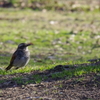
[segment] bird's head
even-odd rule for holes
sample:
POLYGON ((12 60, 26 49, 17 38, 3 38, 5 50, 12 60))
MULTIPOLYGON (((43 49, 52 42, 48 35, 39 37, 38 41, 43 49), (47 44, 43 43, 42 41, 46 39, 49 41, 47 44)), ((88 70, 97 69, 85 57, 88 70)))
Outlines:
POLYGON ((18 45, 18 49, 26 49, 28 46, 33 45, 32 43, 21 43, 18 45))

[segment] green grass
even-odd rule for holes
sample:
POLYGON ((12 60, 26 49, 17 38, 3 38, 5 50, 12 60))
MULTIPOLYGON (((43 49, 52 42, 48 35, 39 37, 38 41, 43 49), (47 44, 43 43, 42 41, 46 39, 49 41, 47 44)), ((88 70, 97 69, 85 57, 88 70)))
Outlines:
MULTIPOLYGON (((50 11, 46 12, 38 11, 33 11, 28 9, 26 10, 16 10, 9 8, 11 9, 0 9, 1 13, 0 14, 0 62, 0 74, 2 75, 6 75, 18 73, 29 73, 36 70, 43 71, 51 69, 60 64, 60 65, 77 64, 85 62, 86 62, 86 64, 88 59, 99 58, 100 56, 100 47, 99 49, 100 43, 100 36, 99 38, 100 30, 100 25, 99 21, 100 16, 99 12, 92 11, 90 12, 85 12, 79 13, 81 12, 76 12, 70 13, 72 12, 65 13, 67 12, 61 12, 61 14, 58 12, 50 11), (26 67, 15 70, 13 68, 9 71, 7 73, 4 69, 8 66, 12 53, 16 50, 18 44, 22 42, 30 42, 34 43, 34 45, 29 47, 29 49, 31 53, 31 59, 29 63, 26 67)), ((76 76, 93 72, 96 73, 96 72, 100 72, 100 70, 99 66, 90 66, 86 67, 80 67, 74 70, 66 71, 64 71, 60 73, 52 73, 52 78, 59 77, 63 78, 64 77, 76 76)), ((38 83, 47 78, 49 77, 44 76, 44 79, 41 78, 41 76, 36 75, 37 79, 33 79, 38 83)), ((21 81, 20 77, 17 79, 19 83, 21 81)))
POLYGON ((58 78, 56 77, 61 78, 66 77, 67 79, 67 77, 80 76, 84 74, 93 73, 91 72, 96 73, 100 72, 100 67, 98 66, 87 66, 85 67, 80 67, 73 70, 68 71, 70 70, 66 71, 66 70, 62 72, 58 73, 56 73, 52 74, 53 79, 54 78, 58 78))

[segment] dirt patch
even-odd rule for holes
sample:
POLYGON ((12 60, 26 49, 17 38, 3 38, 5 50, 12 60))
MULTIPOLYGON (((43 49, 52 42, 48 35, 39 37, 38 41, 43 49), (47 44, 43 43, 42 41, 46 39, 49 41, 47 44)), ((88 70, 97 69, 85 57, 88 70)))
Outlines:
MULTIPOLYGON (((50 75, 50 73, 62 71, 66 69, 66 68, 70 68, 68 65, 60 65, 56 66, 54 67, 56 68, 41 72, 40 71, 36 71, 29 73, 10 75, 3 75, 2 74, 1 79, 4 79, 4 82, 1 82, 0 85, 1 90, 0 93, 0 100, 100 100, 100 73, 93 73, 87 74, 80 76, 67 79, 66 78, 60 79, 62 78, 57 79, 59 78, 52 79, 50 76, 50 78, 45 80, 38 84, 37 85, 34 81, 34 78, 32 78, 32 75, 36 75, 43 76, 43 75, 48 76, 50 75), (19 84, 17 82, 12 79, 13 78, 18 76, 23 76, 24 78, 20 81, 24 82, 19 84), (32 82, 26 85, 24 83, 25 80, 31 80, 32 82)), ((73 66, 72 68, 76 68, 79 66, 73 66)))
POLYGON ((40 100, 38 99, 45 100, 90 100, 88 99, 95 100, 100 100, 100 76, 99 72, 98 74, 90 73, 92 74, 84 75, 79 77, 75 77, 70 79, 57 80, 57 81, 54 80, 50 82, 43 82, 39 84, 31 84, 16 86, 13 85, 13 87, 3 88, 2 89, 0 92, 0 100, 9 100, 7 99, 12 100, 40 100))
POLYGON ((70 70, 70 69, 74 69, 83 65, 83 66, 94 65, 98 65, 98 62, 100 62, 96 60, 95 64, 94 62, 89 64, 71 65, 58 65, 53 68, 55 69, 52 69, 44 71, 35 71, 28 73, 22 73, 11 75, 1 75, 0 86, 1 90, 0 91, 0 100, 100 100, 100 73, 95 73, 85 74, 81 76, 69 78, 51 78, 50 75, 51 73, 60 72, 67 69, 70 70), (37 84, 35 83, 33 75, 46 76, 48 76, 48 79, 43 80, 42 82, 37 84), (23 76, 21 83, 18 82, 12 79, 15 77, 21 77, 19 76, 23 76), (27 81, 32 81, 26 85, 23 83, 27 81))

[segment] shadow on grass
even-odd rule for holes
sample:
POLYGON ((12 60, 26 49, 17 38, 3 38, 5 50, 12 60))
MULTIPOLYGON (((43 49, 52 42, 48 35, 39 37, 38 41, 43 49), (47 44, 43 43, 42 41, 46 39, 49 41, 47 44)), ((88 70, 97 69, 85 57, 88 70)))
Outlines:
POLYGON ((57 66, 53 69, 42 71, 38 71, 40 70, 33 71, 29 73, 19 73, 11 75, 1 75, 0 84, 0 88, 4 88, 13 87, 25 85, 30 84, 35 84, 43 82, 42 81, 46 82, 50 82, 54 80, 58 80, 63 78, 57 78, 59 77, 52 78, 52 74, 55 73, 59 73, 63 71, 64 69, 65 68, 61 65, 60 65, 58 66, 57 66))
MULTIPOLYGON (((43 71, 35 70, 37 71, 32 71, 29 73, 19 73, 11 75, 0 75, 1 79, 0 80, 0 87, 1 89, 5 88, 14 87, 20 87, 24 86, 28 84, 37 84, 43 82, 50 82, 64 79, 68 79, 74 76, 75 77, 77 76, 78 77, 83 75, 86 74, 93 72, 94 73, 100 72, 100 67, 99 69, 97 65, 93 66, 91 66, 87 64, 78 64, 76 65, 58 65, 53 68, 53 69, 43 71)), ((100 76, 99 77, 100 79, 100 76)))

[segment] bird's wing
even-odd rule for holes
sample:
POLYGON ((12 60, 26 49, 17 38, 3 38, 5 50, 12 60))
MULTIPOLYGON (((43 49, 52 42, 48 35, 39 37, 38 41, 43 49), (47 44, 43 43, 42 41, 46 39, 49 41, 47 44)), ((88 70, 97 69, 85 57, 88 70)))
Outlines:
POLYGON ((10 63, 6 69, 6 71, 10 69, 11 69, 11 68, 13 65, 14 59, 16 59, 16 56, 17 52, 16 50, 12 56, 11 61, 10 59, 10 63))
POLYGON ((12 56, 10 61, 10 65, 13 65, 13 63, 16 58, 16 50, 15 52, 12 56))

